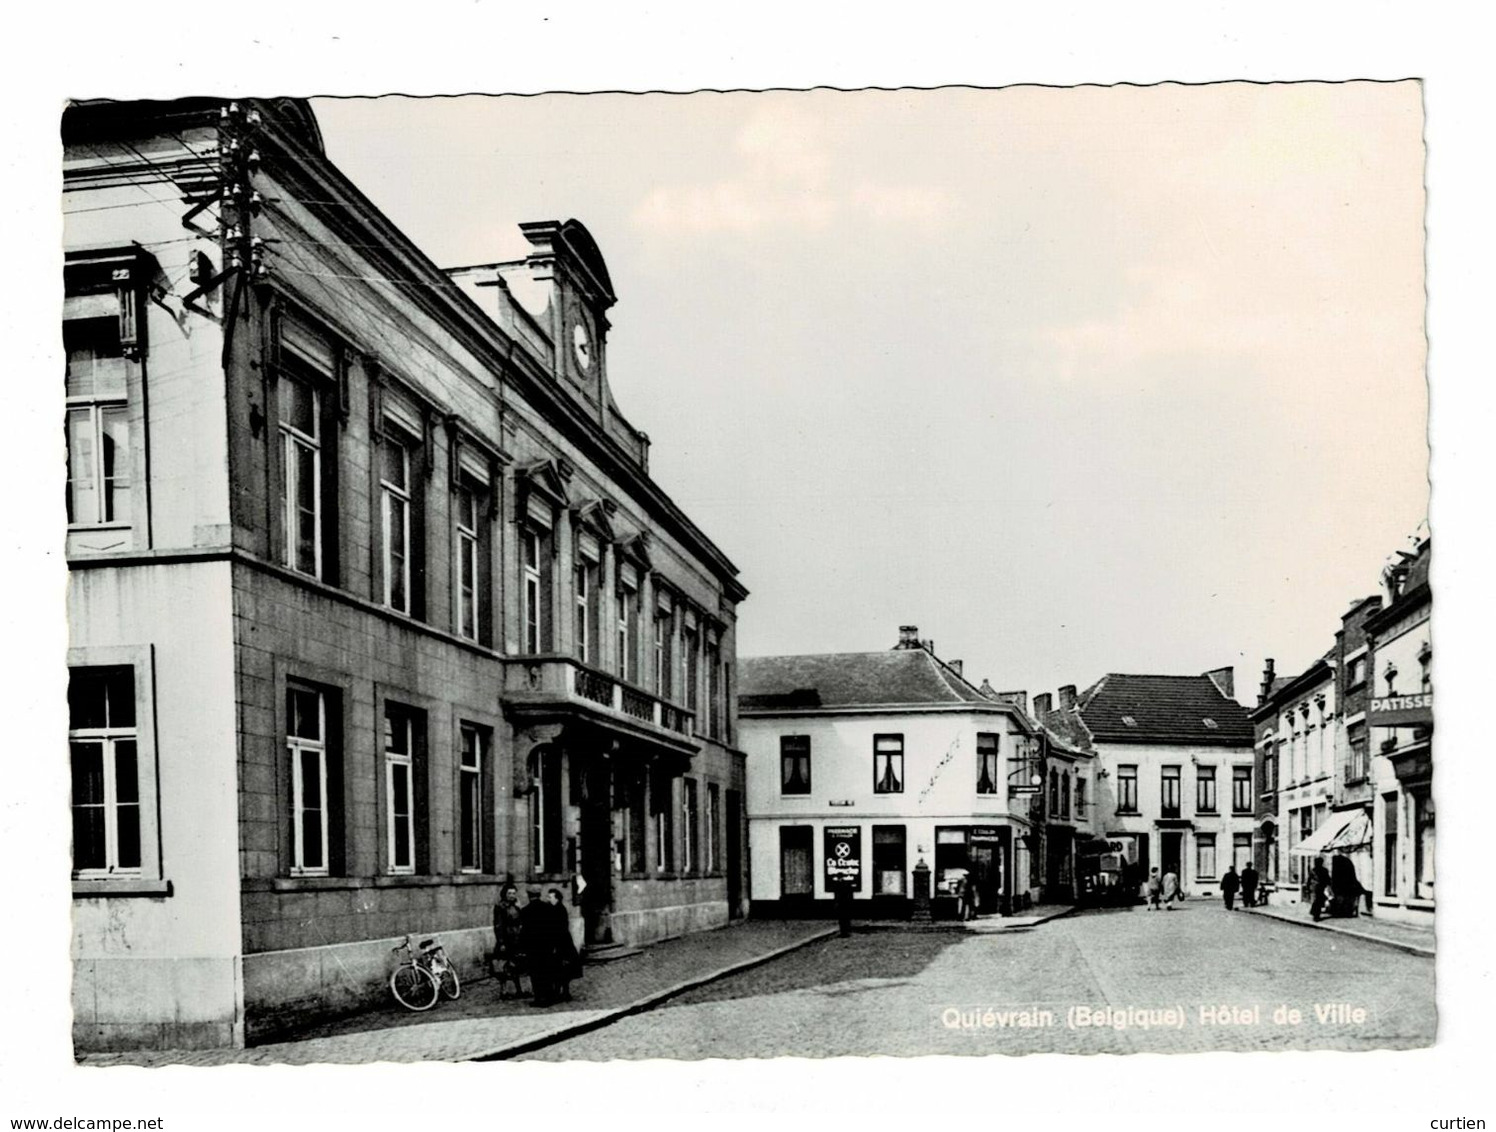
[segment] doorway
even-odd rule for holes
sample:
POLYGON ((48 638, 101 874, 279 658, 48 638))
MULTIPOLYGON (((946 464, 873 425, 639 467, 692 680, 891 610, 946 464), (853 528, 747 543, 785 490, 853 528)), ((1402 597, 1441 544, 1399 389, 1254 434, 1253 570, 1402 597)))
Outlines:
POLYGON ((729 919, 742 918, 742 850, 741 827, 741 793, 734 790, 727 790, 726 795, 726 888, 729 919))
POLYGON ((1183 832, 1167 831, 1160 834, 1160 846, 1161 872, 1166 875, 1172 872, 1183 881, 1183 842, 1184 836, 1183 832))

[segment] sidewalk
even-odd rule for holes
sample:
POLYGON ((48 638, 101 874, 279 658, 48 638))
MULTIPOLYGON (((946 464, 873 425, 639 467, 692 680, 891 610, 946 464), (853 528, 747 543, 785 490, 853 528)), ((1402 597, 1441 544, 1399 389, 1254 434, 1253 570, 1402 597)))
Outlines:
POLYGON ((1323 919, 1317 922, 1312 919, 1305 904, 1295 904, 1262 906, 1243 910, 1250 913, 1313 929, 1331 932, 1395 948, 1413 954, 1431 957, 1435 956, 1435 936, 1432 930, 1381 920, 1363 915, 1352 918, 1323 919))
POLYGON ((1009 931, 1024 930, 1074 912, 1077 906, 1060 904, 1038 904, 1021 913, 1005 917, 995 915, 979 917, 963 925, 966 931, 981 934, 999 934, 1009 931))
POLYGON ((193 1066, 491 1060, 508 1057, 638 1012, 678 994, 836 934, 836 927, 819 922, 748 921, 647 946, 639 954, 609 963, 586 966, 584 977, 573 984, 573 1002, 545 1008, 530 1007, 528 1000, 499 999, 497 984, 484 973, 471 972, 459 1001, 440 1003, 430 1011, 414 1014, 393 1006, 320 1026, 290 1040, 269 1043, 242 1050, 166 1051, 84 1054, 77 1061, 84 1067, 185 1065, 193 1066))

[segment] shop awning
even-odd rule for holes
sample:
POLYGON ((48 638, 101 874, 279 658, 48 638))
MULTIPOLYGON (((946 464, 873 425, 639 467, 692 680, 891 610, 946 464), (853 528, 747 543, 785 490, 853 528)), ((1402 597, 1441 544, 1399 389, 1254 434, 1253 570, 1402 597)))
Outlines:
POLYGON ((1372 839, 1372 820, 1365 811, 1355 811, 1354 817, 1339 833, 1326 844, 1325 848, 1330 851, 1348 851, 1370 844, 1372 839))
POLYGON ((1291 850, 1292 855, 1313 856, 1328 851, 1330 842, 1336 839, 1359 814, 1359 811, 1343 811, 1330 814, 1312 834, 1291 850))

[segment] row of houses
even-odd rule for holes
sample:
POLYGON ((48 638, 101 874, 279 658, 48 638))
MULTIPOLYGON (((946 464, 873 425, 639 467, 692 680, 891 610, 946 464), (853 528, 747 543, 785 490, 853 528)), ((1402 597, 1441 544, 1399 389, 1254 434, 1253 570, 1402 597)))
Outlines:
POLYGON ((953 872, 975 890, 977 912, 1006 912, 1041 901, 1072 901, 1135 893, 1152 868, 1176 872, 1190 891, 1211 896, 1226 866, 1242 867, 1252 857, 1257 788, 1250 719, 1236 699, 1230 667, 1195 676, 1109 674, 1079 694, 1073 685, 1033 697, 968 682, 960 661, 943 662, 913 626, 904 626, 897 644, 887 652, 743 659, 741 693, 742 744, 747 754, 753 909, 766 915, 829 911, 834 891, 825 869, 816 867, 831 839, 855 828, 867 862, 854 895, 871 915, 907 915, 927 869, 929 896, 938 903, 953 872))
POLYGON ((1430 586, 1431 539, 1419 535, 1385 567, 1382 592, 1355 600, 1344 614, 1332 648, 1299 674, 1285 679, 1267 662, 1252 718, 1257 775, 1262 785, 1257 804, 1254 854, 1259 872, 1291 902, 1304 899, 1308 872, 1316 858, 1334 853, 1348 856, 1377 916, 1427 926, 1434 915, 1435 806, 1432 791, 1433 702, 1430 586))

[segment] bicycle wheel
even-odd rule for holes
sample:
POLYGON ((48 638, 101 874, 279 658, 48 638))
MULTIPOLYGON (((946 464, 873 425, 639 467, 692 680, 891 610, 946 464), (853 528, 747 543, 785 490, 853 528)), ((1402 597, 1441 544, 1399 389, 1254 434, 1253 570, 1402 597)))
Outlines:
POLYGON ((439 996, 439 988, 432 974, 423 968, 407 964, 397 968, 390 977, 390 989, 396 1000, 405 1008, 414 1012, 424 1011, 435 1005, 439 996))
POLYGON ((442 970, 440 981, 440 992, 449 999, 454 1000, 460 997, 461 990, 459 978, 454 966, 449 963, 442 970))

